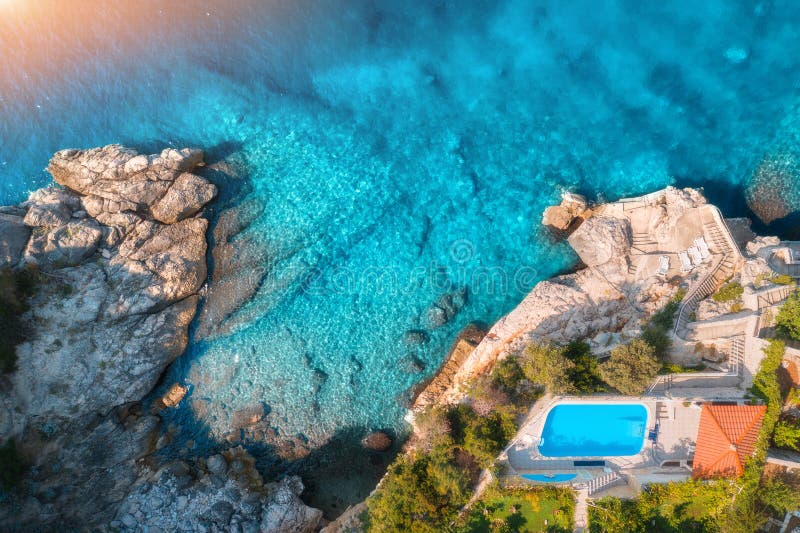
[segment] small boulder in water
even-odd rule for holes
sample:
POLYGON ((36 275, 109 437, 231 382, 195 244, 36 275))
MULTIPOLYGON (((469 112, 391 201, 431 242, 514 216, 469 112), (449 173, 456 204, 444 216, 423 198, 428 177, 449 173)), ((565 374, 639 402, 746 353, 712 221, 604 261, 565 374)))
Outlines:
POLYGON ((362 444, 365 448, 376 451, 386 451, 392 447, 392 439, 385 433, 381 431, 375 431, 366 436, 362 441, 362 444))
POLYGON ((425 312, 425 321, 427 326, 431 328, 437 328, 442 326, 449 322, 467 303, 467 288, 461 288, 442 296, 425 312))

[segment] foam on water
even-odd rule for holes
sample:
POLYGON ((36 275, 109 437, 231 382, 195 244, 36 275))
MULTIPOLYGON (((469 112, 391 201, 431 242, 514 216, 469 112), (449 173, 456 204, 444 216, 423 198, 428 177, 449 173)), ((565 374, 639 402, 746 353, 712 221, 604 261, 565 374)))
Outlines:
POLYGON ((119 142, 154 149, 164 144, 235 148, 247 171, 248 195, 264 207, 249 231, 268 251, 263 263, 282 288, 266 282, 242 311, 247 323, 229 336, 193 344, 166 379, 192 383, 192 396, 175 420, 196 419, 200 433, 215 442, 230 430, 232 412, 261 402, 268 407, 270 423, 280 436, 304 435, 315 442, 347 427, 401 429, 403 391, 435 370, 459 329, 472 319, 492 322, 513 307, 536 281, 569 266, 575 258, 563 244, 553 244, 538 228, 541 212, 565 187, 609 200, 670 185, 710 184, 708 196, 738 214, 745 214, 738 193, 795 103, 800 59, 797 55, 800 5, 793 1, 753 3, 704 2, 686 10, 684 2, 571 2, 291 2, 183 3, 167 6, 150 0, 133 7, 90 3, 45 8, 30 0, 0 20, 0 144, 0 203, 14 202, 48 181, 41 170, 54 150, 119 142), (399 362, 409 351, 401 339, 406 329, 417 329, 425 309, 450 287, 470 287, 468 306, 414 355, 425 364, 424 374, 409 373, 399 362), (488 270, 506 274, 506 285, 473 281, 488 270), (363 274, 378 271, 392 282, 376 283, 363 274))

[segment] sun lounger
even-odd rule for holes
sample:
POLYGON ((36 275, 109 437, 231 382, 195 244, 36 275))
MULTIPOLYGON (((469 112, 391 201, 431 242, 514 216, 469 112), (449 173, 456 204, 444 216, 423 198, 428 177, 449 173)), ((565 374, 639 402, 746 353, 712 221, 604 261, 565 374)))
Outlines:
POLYGON ((681 264, 681 272, 687 272, 692 270, 692 264, 686 251, 683 251, 678 254, 681 264))
POLYGON ((668 273, 670 260, 668 256, 662 255, 659 259, 659 268, 657 272, 660 275, 665 275, 668 273))
POLYGON ((696 246, 690 246, 687 251, 691 258, 692 262, 695 266, 699 266, 703 261, 702 257, 699 251, 696 246))
POLYGON ((709 248, 703 236, 701 236, 694 240, 694 243, 697 248, 698 249, 703 260, 708 259, 711 255, 709 248))

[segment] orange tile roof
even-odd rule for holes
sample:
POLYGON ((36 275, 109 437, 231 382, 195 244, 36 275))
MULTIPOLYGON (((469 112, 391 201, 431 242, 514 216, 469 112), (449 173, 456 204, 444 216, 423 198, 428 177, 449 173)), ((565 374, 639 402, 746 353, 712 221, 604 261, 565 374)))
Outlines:
POLYGON ((767 406, 729 405, 718 405, 706 403, 702 408, 693 464, 693 478, 733 477, 741 475, 746 460, 753 454, 764 415, 767 406))

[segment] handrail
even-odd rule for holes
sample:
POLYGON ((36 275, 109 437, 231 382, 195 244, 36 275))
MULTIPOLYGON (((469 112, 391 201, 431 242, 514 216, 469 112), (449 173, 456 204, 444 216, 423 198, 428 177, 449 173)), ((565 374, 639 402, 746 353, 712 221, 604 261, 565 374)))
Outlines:
POLYGON ((692 303, 693 298, 706 286, 706 282, 720 269, 724 261, 725 256, 723 254, 723 259, 719 261, 715 267, 711 270, 703 280, 692 287, 685 297, 679 309, 678 315, 675 321, 675 325, 673 331, 675 335, 678 335, 678 331, 680 327, 683 315, 690 303, 692 303))
POLYGON ((741 251, 736 243, 731 231, 724 217, 718 207, 712 204, 706 204, 711 208, 712 212, 721 224, 724 230, 723 234, 726 238, 731 249, 739 259, 743 258, 741 251))

